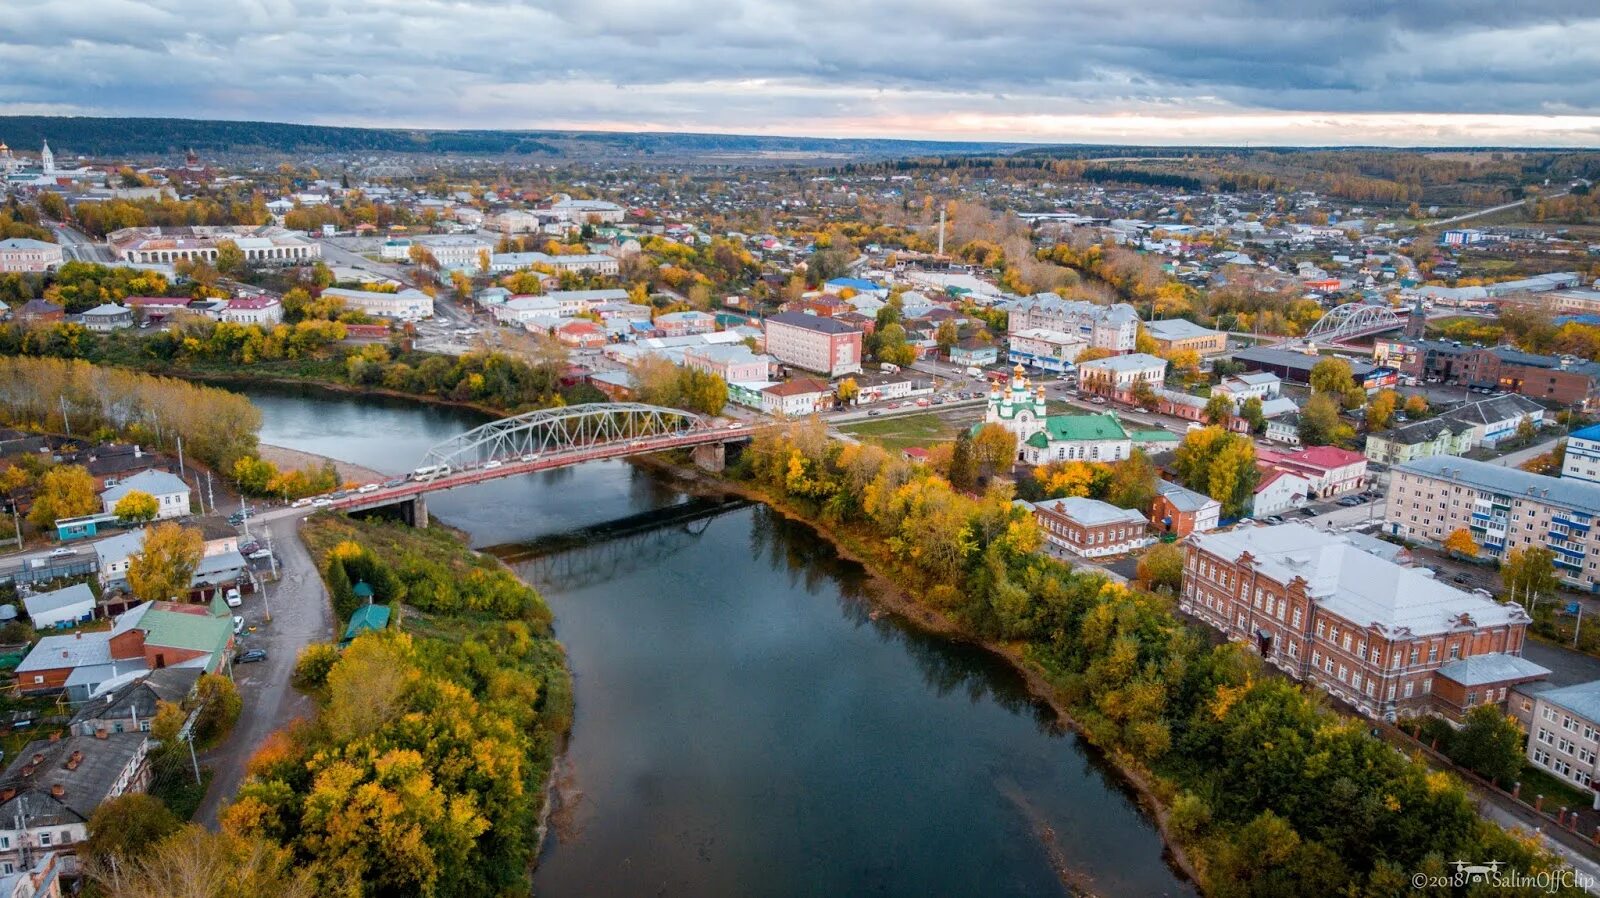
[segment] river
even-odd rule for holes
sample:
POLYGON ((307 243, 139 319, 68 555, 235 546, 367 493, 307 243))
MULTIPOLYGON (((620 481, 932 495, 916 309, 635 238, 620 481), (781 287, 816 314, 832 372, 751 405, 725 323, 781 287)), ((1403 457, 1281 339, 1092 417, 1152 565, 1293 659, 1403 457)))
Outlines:
MULTIPOLYGON (((485 484, 430 497, 431 512, 504 556, 547 597, 571 662, 578 701, 563 786, 574 796, 548 841, 533 883, 538 896, 641 895, 1192 895, 1194 890, 1167 867, 1157 831, 1107 766, 1026 692, 1019 675, 988 654, 871 614, 869 584, 859 564, 841 561, 821 536, 760 506, 687 497, 664 478, 618 461, 485 484)), ((246 391, 265 413, 261 440, 390 472, 412 469, 428 447, 482 420, 470 412, 275 388, 246 391)))

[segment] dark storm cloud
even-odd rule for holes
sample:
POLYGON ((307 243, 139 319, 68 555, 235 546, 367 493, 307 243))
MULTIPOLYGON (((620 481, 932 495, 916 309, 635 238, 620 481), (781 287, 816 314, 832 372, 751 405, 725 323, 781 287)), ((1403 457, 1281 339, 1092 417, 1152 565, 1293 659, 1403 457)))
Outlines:
POLYGON ((1471 0, 1355 3, 1328 0, 1188 2, 1035 2, 783 0, 592 0, 582 3, 524 3, 505 0, 5 0, 0 26, 0 109, 452 126, 596 125, 806 132, 855 128, 942 131, 958 118, 973 121, 1041 119, 1078 122, 1085 116, 1195 117, 1248 114, 1279 122, 1285 112, 1380 118, 1397 114, 1600 115, 1600 3, 1471 0))

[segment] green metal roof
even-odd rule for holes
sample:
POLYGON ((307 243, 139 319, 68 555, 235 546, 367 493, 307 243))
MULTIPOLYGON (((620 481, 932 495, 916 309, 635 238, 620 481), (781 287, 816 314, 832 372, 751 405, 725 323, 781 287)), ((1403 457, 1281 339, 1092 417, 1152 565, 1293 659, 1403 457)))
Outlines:
POLYGON ((193 614, 150 608, 139 622, 139 627, 146 631, 146 644, 211 652, 221 652, 226 646, 232 631, 231 620, 227 617, 220 617, 209 614, 193 614))
POLYGON ((1099 440, 1114 440, 1127 439, 1128 435, 1115 416, 1110 414, 1099 413, 1080 415, 1054 415, 1044 419, 1050 441, 1099 440))
POLYGON ((373 604, 360 606, 351 616, 342 641, 346 643, 368 630, 381 630, 387 626, 390 615, 390 608, 386 605, 373 604))
POLYGON ((1136 442, 1171 442, 1175 443, 1180 442, 1180 438, 1169 431, 1162 429, 1146 430, 1131 431, 1129 435, 1136 442))

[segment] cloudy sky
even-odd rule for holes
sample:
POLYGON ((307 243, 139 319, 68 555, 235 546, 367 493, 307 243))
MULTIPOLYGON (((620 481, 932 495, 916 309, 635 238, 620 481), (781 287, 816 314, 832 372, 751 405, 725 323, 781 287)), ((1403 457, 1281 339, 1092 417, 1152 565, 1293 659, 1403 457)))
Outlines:
POLYGON ((670 130, 792 135, 1150 143, 1215 143, 1600 145, 1600 2, 1590 0, 605 0, 0 0, 0 113, 178 116, 383 126, 670 130))

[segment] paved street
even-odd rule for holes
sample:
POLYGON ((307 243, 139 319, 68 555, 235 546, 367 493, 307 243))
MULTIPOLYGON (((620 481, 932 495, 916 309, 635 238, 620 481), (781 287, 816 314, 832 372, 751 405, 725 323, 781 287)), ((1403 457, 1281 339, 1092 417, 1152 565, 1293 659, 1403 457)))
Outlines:
POLYGON ((226 742, 202 756, 201 763, 216 771, 210 790, 197 815, 197 822, 214 829, 220 808, 235 795, 244 775, 246 761, 271 733, 295 718, 311 713, 312 702, 289 685, 298 650, 311 643, 333 638, 333 616, 320 576, 297 531, 305 510, 278 509, 252 521, 253 532, 259 536, 265 526, 281 567, 281 581, 268 587, 266 599, 259 595, 246 597, 242 612, 248 624, 258 628, 242 637, 240 650, 248 648, 266 649, 267 661, 235 666, 234 675, 244 704, 239 723, 226 742), (271 604, 272 622, 265 622, 267 604, 271 604))

